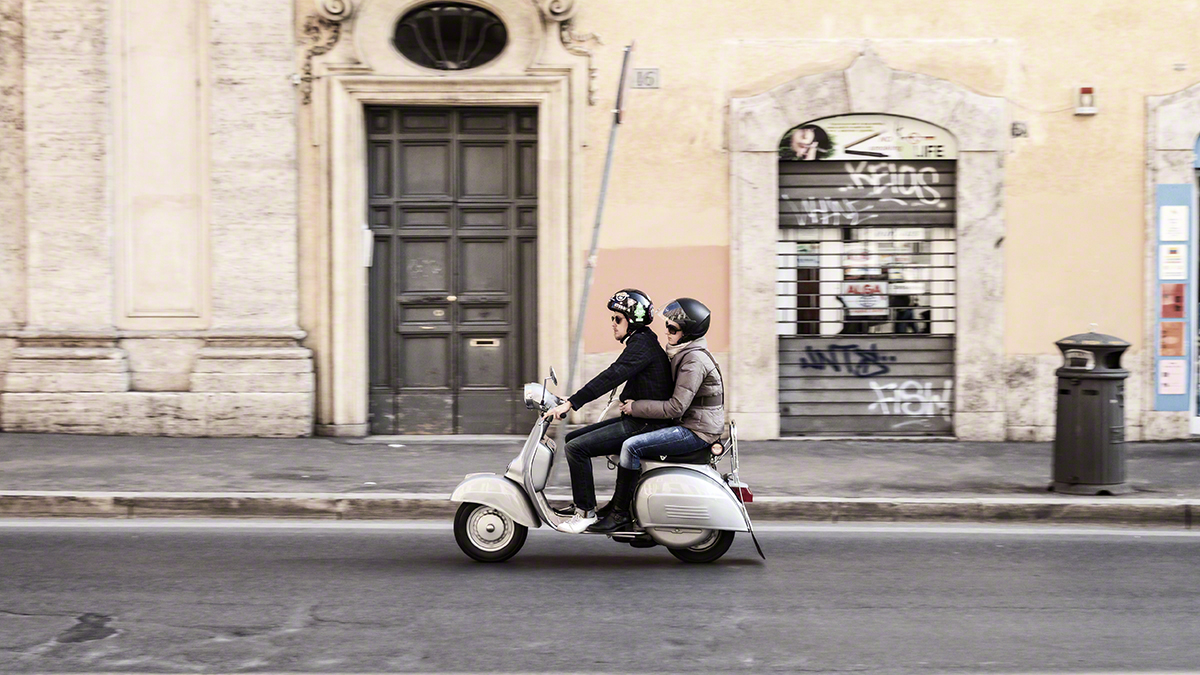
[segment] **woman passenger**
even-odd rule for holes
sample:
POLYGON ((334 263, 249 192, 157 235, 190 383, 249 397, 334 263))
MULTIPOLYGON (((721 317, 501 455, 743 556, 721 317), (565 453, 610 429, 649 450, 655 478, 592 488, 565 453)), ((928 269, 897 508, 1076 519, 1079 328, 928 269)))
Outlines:
POLYGON ((680 298, 666 306, 662 313, 668 335, 666 353, 670 359, 675 381, 672 397, 667 400, 625 400, 620 408, 623 414, 645 419, 679 420, 679 424, 628 438, 622 445, 611 513, 590 527, 589 532, 612 532, 627 528, 632 522, 630 507, 635 485, 640 474, 642 458, 689 454, 708 447, 719 438, 724 428, 723 381, 718 365, 709 351, 704 337, 710 325, 710 310, 693 298, 680 298))

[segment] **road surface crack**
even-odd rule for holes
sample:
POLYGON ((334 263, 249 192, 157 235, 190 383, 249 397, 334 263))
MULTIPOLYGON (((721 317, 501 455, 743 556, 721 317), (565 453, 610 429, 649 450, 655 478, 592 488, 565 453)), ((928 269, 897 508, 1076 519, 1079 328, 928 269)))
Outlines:
POLYGON ((61 618, 70 616, 73 614, 67 612, 59 613, 31 613, 19 612, 8 610, 4 610, 0 609, 0 614, 4 615, 24 617, 56 617, 61 618))

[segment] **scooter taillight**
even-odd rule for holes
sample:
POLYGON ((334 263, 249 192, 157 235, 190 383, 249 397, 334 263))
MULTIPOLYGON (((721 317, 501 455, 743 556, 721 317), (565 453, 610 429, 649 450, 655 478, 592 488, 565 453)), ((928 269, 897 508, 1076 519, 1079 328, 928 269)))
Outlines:
POLYGON ((729 485, 734 494, 744 503, 749 503, 753 502, 753 495, 748 485, 743 484, 729 485))

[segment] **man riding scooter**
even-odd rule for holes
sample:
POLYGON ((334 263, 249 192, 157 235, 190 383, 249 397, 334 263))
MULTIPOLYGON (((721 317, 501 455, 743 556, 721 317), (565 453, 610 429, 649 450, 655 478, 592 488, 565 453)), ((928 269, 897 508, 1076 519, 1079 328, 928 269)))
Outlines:
MULTIPOLYGON (((614 338, 624 344, 624 349, 616 361, 573 394, 566 401, 547 412, 545 416, 560 419, 625 382, 620 400, 669 400, 674 389, 670 363, 655 334, 649 327, 653 319, 653 305, 647 294, 635 289, 623 289, 612 296, 606 306, 613 312, 611 319, 614 338)), ((623 414, 567 434, 565 449, 571 476, 573 496, 572 513, 558 513, 569 518, 558 527, 563 532, 580 533, 612 510, 612 503, 597 511, 591 458, 618 454, 626 438, 658 429, 672 423, 667 420, 645 419, 623 414)))
POLYGON ((641 472, 641 460, 691 454, 711 446, 722 434, 725 421, 723 379, 715 359, 708 350, 705 335, 710 327, 711 311, 698 300, 684 297, 669 303, 661 314, 668 334, 666 351, 674 370, 674 390, 669 400, 623 400, 621 410, 623 414, 668 421, 665 427, 627 439, 623 443, 617 469, 618 473, 611 512, 588 529, 592 532, 608 533, 628 529, 632 522, 630 506, 636 484, 641 472))

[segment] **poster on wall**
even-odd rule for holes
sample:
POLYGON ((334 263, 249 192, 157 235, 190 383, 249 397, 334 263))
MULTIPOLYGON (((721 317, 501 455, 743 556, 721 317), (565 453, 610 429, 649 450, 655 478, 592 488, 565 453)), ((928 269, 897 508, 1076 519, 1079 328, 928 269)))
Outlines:
POLYGON ((910 118, 875 114, 853 114, 814 120, 791 128, 781 138, 779 150, 781 160, 802 161, 833 160, 949 160, 957 158, 957 142, 949 132, 931 124, 910 118))
POLYGON ((1184 317, 1184 310, 1185 284, 1178 283, 1160 284, 1161 292, 1160 318, 1179 319, 1184 317))
POLYGON ((1159 240, 1164 241, 1188 241, 1190 226, 1188 208, 1185 206, 1165 205, 1160 208, 1159 222, 1160 226, 1159 240))
POLYGON ((1183 280, 1187 278, 1187 245, 1160 245, 1159 277, 1164 280, 1183 280))
POLYGON ((1186 361, 1179 359, 1159 361, 1159 372, 1158 395, 1181 395, 1186 393, 1186 361))
POLYGON ((1159 356, 1174 356, 1176 357, 1185 356, 1184 333, 1185 323, 1180 321, 1174 322, 1164 322, 1160 324, 1160 333, 1159 356))

